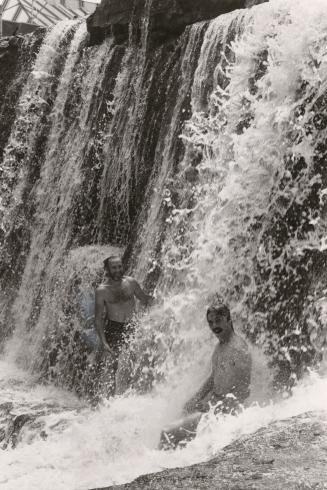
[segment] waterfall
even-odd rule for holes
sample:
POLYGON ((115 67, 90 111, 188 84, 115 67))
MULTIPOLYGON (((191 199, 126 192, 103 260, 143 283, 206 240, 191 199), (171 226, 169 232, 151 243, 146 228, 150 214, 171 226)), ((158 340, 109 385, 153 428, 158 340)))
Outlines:
POLYGON ((1 153, 1 280, 1 367, 0 390, 9 405, 0 406, 0 422, 4 427, 15 405, 19 414, 29 414, 24 427, 16 437, 8 437, 0 482, 8 489, 45 485, 49 488, 86 488, 123 483, 139 475, 168 467, 183 466, 207 459, 235 439, 278 419, 325 408, 324 352, 326 347, 326 314, 325 261, 326 145, 327 15, 323 0, 297 2, 276 0, 247 11, 237 11, 209 22, 188 27, 180 37, 154 47, 147 30, 151 1, 146 2, 140 39, 130 26, 129 42, 119 46, 109 37, 99 46, 88 46, 84 22, 62 22, 46 33, 19 94, 9 135, 1 153), (156 303, 149 311, 137 314, 138 325, 126 363, 130 388, 120 396, 103 400, 97 410, 90 409, 86 397, 92 378, 92 356, 83 353, 80 339, 83 327, 78 309, 78 291, 91 292, 101 280, 102 260, 116 250, 125 255, 130 272, 155 293, 156 303), (263 403, 248 406, 238 417, 217 418, 211 412, 202 422, 195 441, 173 454, 156 450, 162 426, 180 416, 181 407, 208 370, 213 341, 205 320, 206 307, 217 295, 230 305, 236 330, 251 342, 255 367, 252 382, 252 399, 263 403), (258 393, 272 378, 276 389, 293 397, 281 397, 258 393))

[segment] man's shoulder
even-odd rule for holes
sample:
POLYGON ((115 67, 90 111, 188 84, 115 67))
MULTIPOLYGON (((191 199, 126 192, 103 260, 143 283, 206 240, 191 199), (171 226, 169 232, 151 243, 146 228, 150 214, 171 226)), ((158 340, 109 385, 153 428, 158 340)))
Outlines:
POLYGON ((214 360, 217 356, 218 355, 220 354, 221 349, 221 345, 218 341, 214 348, 214 350, 212 356, 212 360, 214 360))
POLYGON ((137 283, 136 279, 130 276, 124 276, 124 278, 123 278, 126 283, 128 283, 128 284, 133 286, 137 284, 137 283))
POLYGON ((249 349, 248 342, 247 344, 246 340, 241 337, 237 335, 237 343, 239 347, 240 348, 245 351, 248 351, 249 349))
POLYGON ((235 333, 232 338, 231 345, 233 345, 233 347, 246 350, 248 349, 248 344, 244 338, 237 333, 235 333))
POLYGON ((251 355, 249 347, 249 345, 242 337, 238 336, 237 335, 235 347, 235 351, 238 353, 239 357, 241 357, 244 359, 249 360, 251 359, 251 355))
POLYGON ((103 284, 99 284, 96 289, 96 291, 95 289, 96 293, 99 293, 97 294, 105 292, 108 288, 106 284, 102 283, 103 284))

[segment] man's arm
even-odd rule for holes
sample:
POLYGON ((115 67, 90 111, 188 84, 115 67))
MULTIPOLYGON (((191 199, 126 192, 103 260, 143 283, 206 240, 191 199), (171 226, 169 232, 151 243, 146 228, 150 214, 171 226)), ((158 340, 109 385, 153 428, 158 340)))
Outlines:
POLYGON ((106 340, 104 332, 104 325, 105 307, 105 303, 103 295, 103 291, 99 287, 95 293, 95 327, 105 350, 112 353, 112 351, 106 340))
POLYGON ((140 302, 146 306, 150 305, 154 298, 152 296, 145 293, 139 284, 135 279, 132 279, 133 283, 134 293, 138 300, 139 298, 140 302))
POLYGON ((240 353, 237 368, 235 372, 235 377, 234 390, 232 391, 237 398, 241 403, 247 399, 250 394, 251 377, 252 365, 252 358, 248 352, 240 353))
POLYGON ((203 384, 196 394, 186 403, 184 407, 184 411, 188 413, 192 413, 198 409, 200 405, 202 400, 213 390, 214 384, 214 380, 213 373, 211 373, 209 377, 203 384))

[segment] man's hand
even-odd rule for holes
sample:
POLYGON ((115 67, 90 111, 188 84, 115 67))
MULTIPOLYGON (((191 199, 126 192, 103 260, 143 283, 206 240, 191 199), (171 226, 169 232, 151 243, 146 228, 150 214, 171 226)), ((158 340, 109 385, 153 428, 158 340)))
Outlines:
POLYGON ((132 279, 133 283, 134 291, 135 296, 140 300, 143 305, 147 307, 150 306, 151 306, 154 301, 154 297, 145 293, 139 284, 135 279, 132 279))
POLYGON ((197 407, 198 403, 199 403, 197 399, 192 398, 184 405, 183 410, 186 414, 190 414, 195 412, 196 410, 197 412, 197 407))
POLYGON ((183 409, 186 414, 191 414, 197 412, 207 412, 209 407, 207 402, 196 400, 198 399, 190 399, 185 405, 183 409))
POLYGON ((112 348, 111 348, 107 342, 103 342, 103 349, 105 353, 108 353, 112 355, 113 356, 114 356, 114 352, 112 348))
POLYGON ((152 306, 155 300, 155 297, 151 295, 148 295, 147 297, 146 306, 148 307, 152 306))
POLYGON ((207 402, 201 401, 200 401, 196 403, 196 411, 203 412, 207 412, 209 410, 209 406, 207 402))

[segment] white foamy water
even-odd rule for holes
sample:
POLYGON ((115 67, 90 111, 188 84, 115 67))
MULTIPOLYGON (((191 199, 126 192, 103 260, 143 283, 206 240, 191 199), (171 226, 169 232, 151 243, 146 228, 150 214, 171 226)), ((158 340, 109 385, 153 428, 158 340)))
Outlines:
MULTIPOLYGON (((312 411, 327 411, 327 379, 312 373, 295 389, 292 397, 263 407, 255 405, 246 409, 238 417, 228 416, 217 418, 210 414, 206 415, 201 422, 196 439, 184 449, 171 452, 165 452, 156 450, 162 426, 167 422, 167 415, 173 394, 167 391, 146 396, 132 396, 108 401, 98 409, 93 411, 78 403, 69 393, 51 388, 30 387, 28 377, 24 376, 18 390, 27 404, 31 405, 37 402, 50 405, 49 411, 53 410, 53 406, 61 406, 63 411, 43 416, 45 429, 49 434, 46 440, 36 439, 30 444, 22 442, 16 449, 9 449, 1 454, 1 465, 0 488, 8 490, 45 488, 49 490, 81 490, 128 482, 142 474, 160 471, 166 468, 180 467, 207 460, 228 444, 273 422, 312 411), (30 389, 24 391, 24 383, 30 389)), ((13 397, 16 404, 20 401, 17 391, 13 397)), ((18 371, 12 373, 16 380, 19 375, 18 371)), ((4 394, 11 395, 8 387, 4 394)), ((10 369, 2 364, 1 368, 10 369)))

